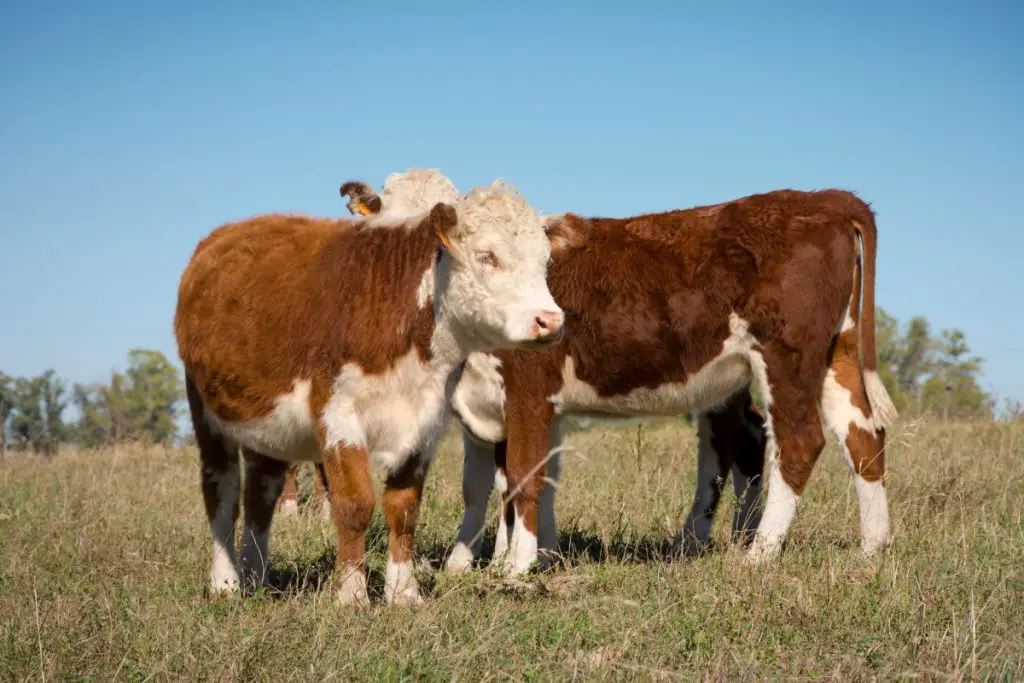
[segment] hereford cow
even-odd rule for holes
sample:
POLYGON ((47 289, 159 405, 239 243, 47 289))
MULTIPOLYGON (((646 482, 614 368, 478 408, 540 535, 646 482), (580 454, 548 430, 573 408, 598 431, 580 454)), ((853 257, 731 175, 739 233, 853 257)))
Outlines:
POLYGON ((838 190, 811 192, 779 190, 711 206, 617 219, 587 218, 571 213, 546 219, 554 242, 547 284, 567 315, 565 343, 535 355, 509 351, 472 353, 452 400, 464 428, 464 519, 446 567, 455 572, 468 569, 477 553, 492 483, 503 493, 504 505, 494 557, 504 554, 504 568, 515 575, 528 569, 541 550, 556 551, 554 486, 543 486, 545 457, 553 450, 546 474, 558 482, 558 448, 566 427, 581 419, 696 413, 698 429, 698 474, 694 503, 674 547, 690 555, 704 548, 729 468, 740 504, 733 520, 734 537, 751 543, 749 561, 771 559, 781 550, 812 469, 825 443, 821 418, 837 438, 854 473, 861 517, 861 547, 869 556, 888 544, 890 530, 884 479, 884 431, 898 416, 876 370, 874 319, 876 231, 872 210, 853 194, 838 190), (752 382, 759 384, 768 409, 763 419, 749 396, 752 382), (768 452, 767 499, 762 513, 759 503, 764 453, 768 452))
MULTIPOLYGON (((428 203, 441 201, 453 203, 458 200, 459 192, 447 177, 433 169, 411 169, 403 174, 394 174, 382 188, 381 194, 386 200, 386 211, 381 197, 364 182, 352 180, 345 183, 339 189, 341 197, 350 197, 346 204, 351 213, 360 215, 379 214, 399 215, 420 212, 430 207, 428 203)), ((277 509, 287 515, 298 513, 297 473, 299 462, 287 468, 277 509)), ((317 464, 314 471, 315 509, 320 510, 323 520, 330 520, 330 506, 326 475, 322 464, 317 464)))
POLYGON ((211 587, 228 590, 265 581, 271 520, 288 464, 301 461, 323 462, 337 531, 337 565, 342 603, 368 604, 364 563, 365 535, 375 505, 371 469, 384 478, 383 509, 390 534, 384 593, 388 603, 411 604, 422 602, 412 568, 415 528, 424 481, 459 373, 470 352, 506 348, 543 348, 561 339, 563 315, 544 282, 551 249, 540 218, 514 189, 497 181, 447 203, 430 194, 436 172, 412 172, 388 179, 392 186, 406 185, 403 196, 420 198, 400 211, 343 221, 284 215, 267 215, 221 226, 199 243, 181 279, 174 325, 179 352, 185 368, 187 393, 202 463, 202 489, 213 540, 211 587), (237 569, 233 541, 239 501, 238 446, 243 452, 246 466, 241 570, 237 569))

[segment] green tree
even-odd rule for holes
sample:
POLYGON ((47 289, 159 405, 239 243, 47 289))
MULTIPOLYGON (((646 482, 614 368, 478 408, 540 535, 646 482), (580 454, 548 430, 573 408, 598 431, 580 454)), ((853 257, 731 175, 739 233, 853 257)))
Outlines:
POLYGON ((876 309, 876 353, 878 373, 891 397, 896 408, 902 412, 910 402, 910 398, 900 390, 897 368, 903 353, 898 320, 880 307, 876 309))
POLYGON ((14 379, 4 373, 0 372, 0 452, 6 451, 8 444, 8 424, 14 408, 14 379))
POLYGON ((922 403, 924 408, 947 419, 959 419, 976 416, 991 416, 994 406, 991 397, 979 387, 976 379, 982 368, 983 362, 982 357, 970 355, 970 348, 966 340, 966 335, 960 329, 947 329, 942 331, 940 339, 934 340, 934 346, 937 352, 932 374, 924 384, 922 392, 922 403))
POLYGON ((11 441, 13 446, 22 450, 30 450, 48 455, 55 453, 60 443, 67 439, 67 431, 63 419, 63 413, 66 408, 66 386, 53 370, 48 370, 39 376, 31 379, 19 378, 14 381, 12 394, 13 400, 10 422, 11 441))
POLYGON ((90 448, 106 445, 110 445, 133 438, 134 434, 128 421, 122 387, 123 382, 120 374, 112 373, 111 385, 95 384, 87 386, 76 384, 73 390, 73 399, 80 415, 76 430, 76 442, 83 447, 90 448))
POLYGON ((38 378, 42 413, 44 426, 44 440, 42 444, 42 451, 48 455, 54 453, 59 445, 67 440, 68 431, 63 419, 63 414, 67 407, 67 390, 65 382, 56 375, 55 371, 49 369, 38 378))
POLYGON ((900 357, 896 365, 898 385, 901 392, 913 401, 920 403, 922 383, 932 370, 934 345, 931 335, 929 322, 922 316, 916 316, 910 320, 906 334, 902 341, 900 357))
POLYGON ((169 444, 174 440, 177 430, 176 420, 180 401, 184 398, 183 384, 177 370, 161 352, 136 348, 129 353, 129 364, 125 373, 126 389, 124 393, 128 419, 135 432, 140 436, 154 443, 169 444))
POLYGON ((19 450, 37 450, 44 439, 45 428, 41 405, 41 388, 37 379, 15 378, 13 388, 13 397, 14 401, 10 429, 12 446, 19 450))
POLYGON ((76 431, 78 444, 88 447, 138 440, 164 444, 173 443, 177 430, 176 420, 180 402, 184 395, 183 386, 178 371, 161 352, 135 348, 129 353, 127 370, 123 373, 113 372, 109 385, 75 386, 74 397, 81 416, 76 431))

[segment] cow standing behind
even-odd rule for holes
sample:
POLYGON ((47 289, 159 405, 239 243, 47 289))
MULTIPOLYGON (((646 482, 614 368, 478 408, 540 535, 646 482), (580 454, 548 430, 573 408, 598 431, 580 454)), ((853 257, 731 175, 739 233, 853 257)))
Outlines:
POLYGON ((202 466, 202 489, 213 540, 211 588, 235 591, 241 583, 265 583, 270 525, 287 466, 299 460, 324 463, 338 539, 336 568, 341 579, 339 600, 366 605, 365 534, 374 509, 373 469, 385 479, 383 505, 390 536, 384 595, 389 603, 411 604, 422 601, 412 570, 415 529, 424 480, 442 430, 452 391, 469 352, 501 348, 540 348, 560 340, 563 316, 544 282, 551 249, 539 217, 513 189, 500 183, 476 189, 448 204, 437 194, 439 173, 414 171, 389 178, 389 186, 404 186, 403 197, 414 198, 400 211, 349 221, 274 214, 220 226, 200 242, 182 276, 174 324, 202 466), (234 532, 239 506, 239 446, 246 466, 241 573, 235 562, 234 532))
POLYGON ((740 504, 733 521, 734 536, 745 542, 753 538, 748 560, 772 559, 781 550, 815 461, 824 446, 822 418, 839 441, 855 476, 861 519, 862 551, 872 555, 889 542, 890 528, 884 481, 884 432, 897 415, 875 369, 874 310, 876 231, 872 210, 852 193, 836 190, 809 192, 780 190, 716 205, 619 219, 585 218, 572 213, 548 218, 548 230, 555 240, 547 281, 556 300, 568 313, 565 343, 533 356, 509 351, 472 353, 452 400, 463 427, 465 455, 463 489, 466 506, 458 540, 446 564, 453 572, 468 569, 477 554, 491 486, 496 483, 505 501, 495 551, 511 574, 526 571, 540 551, 557 551, 553 485, 544 486, 544 476, 557 483, 560 462, 556 453, 544 468, 544 459, 562 440, 566 428, 578 419, 696 413, 698 426, 698 475, 694 502, 675 546, 690 555, 705 547, 729 468, 740 504), (768 405, 764 419, 754 407, 749 388, 756 380, 768 405), (759 507, 765 452, 768 460, 766 505, 759 507))

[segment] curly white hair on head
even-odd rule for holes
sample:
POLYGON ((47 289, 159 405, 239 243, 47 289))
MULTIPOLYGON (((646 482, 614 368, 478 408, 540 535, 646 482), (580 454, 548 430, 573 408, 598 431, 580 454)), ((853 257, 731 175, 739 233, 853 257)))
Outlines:
POLYGON ((542 218, 517 189, 500 177, 490 185, 473 188, 455 202, 455 207, 460 219, 460 232, 466 235, 473 234, 483 227, 490 226, 496 227, 502 226, 504 231, 516 236, 524 230, 536 230, 542 223, 542 218))
POLYGON ((461 194, 449 178, 436 169, 421 169, 411 168, 401 173, 391 173, 384 182, 380 195, 382 202, 381 215, 410 215, 417 214, 430 210, 437 202, 446 202, 454 205, 461 194))

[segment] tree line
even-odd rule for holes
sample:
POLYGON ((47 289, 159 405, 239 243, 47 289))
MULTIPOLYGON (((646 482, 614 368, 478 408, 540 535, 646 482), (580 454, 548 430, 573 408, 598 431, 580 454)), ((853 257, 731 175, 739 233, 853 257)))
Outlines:
POLYGON ((26 451, 47 455, 53 455, 61 445, 71 445, 87 449, 127 442, 143 442, 168 445, 174 443, 178 435, 177 419, 183 406, 184 386, 178 369, 159 351, 135 348, 129 352, 127 367, 123 372, 113 372, 108 383, 67 385, 51 368, 35 378, 13 378, 0 371, 0 450, 26 451), (73 406, 78 418, 67 420, 64 413, 73 406))
MULTIPOLYGON (((182 438, 190 442, 192 433, 179 434, 178 419, 185 408, 183 382, 180 372, 161 352, 137 348, 129 352, 126 370, 112 373, 108 383, 67 385, 51 368, 36 378, 12 378, 0 371, 0 451, 26 451, 49 455, 65 444, 87 449, 127 442, 142 442, 170 445, 182 438), (78 417, 68 421, 63 414, 72 406, 78 417)), ((995 401, 977 382, 984 360, 971 352, 964 333, 958 329, 944 329, 934 335, 926 318, 918 315, 904 325, 880 308, 875 315, 879 372, 898 410, 905 416, 932 415, 954 420, 975 417, 994 417, 995 401)))

